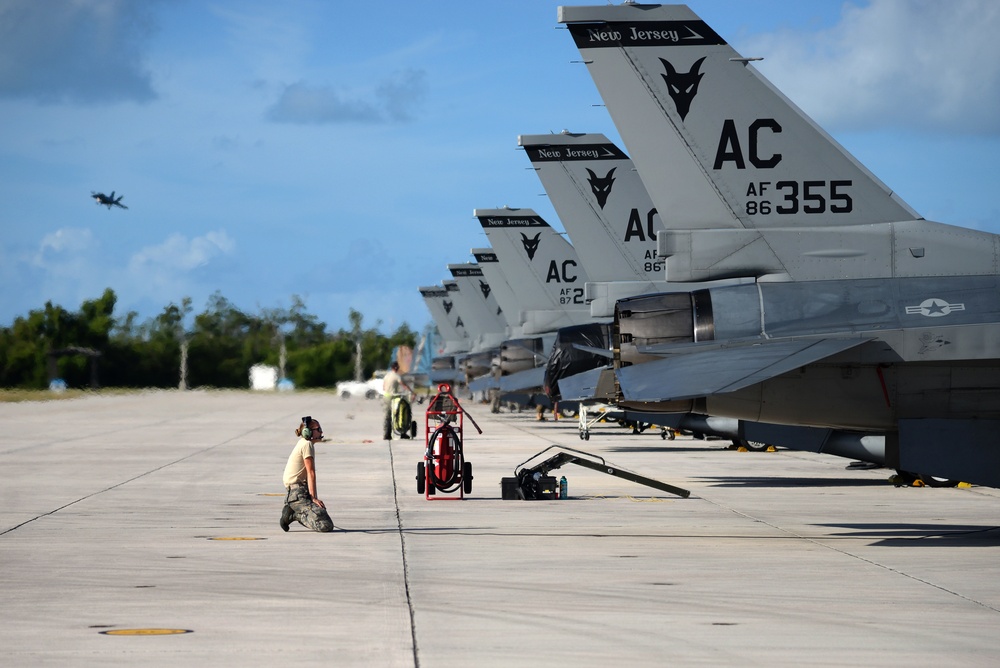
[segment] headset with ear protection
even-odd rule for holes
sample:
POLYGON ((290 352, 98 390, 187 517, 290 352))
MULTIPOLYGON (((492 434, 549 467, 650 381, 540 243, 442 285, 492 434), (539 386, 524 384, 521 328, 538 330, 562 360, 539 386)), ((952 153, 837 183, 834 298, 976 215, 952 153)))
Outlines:
POLYGON ((310 426, 312 420, 311 416, 306 416, 302 418, 303 426, 301 432, 301 437, 307 439, 307 440, 311 437, 312 433, 310 426))

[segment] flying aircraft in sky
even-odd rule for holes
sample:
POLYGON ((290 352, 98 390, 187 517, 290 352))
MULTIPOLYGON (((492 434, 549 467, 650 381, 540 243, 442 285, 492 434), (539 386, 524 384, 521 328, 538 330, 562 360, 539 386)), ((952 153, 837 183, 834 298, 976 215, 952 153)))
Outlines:
POLYGON ((615 306, 615 366, 624 405, 738 418, 747 427, 746 437, 772 443, 816 441, 847 435, 880 437, 886 465, 908 472, 1000 487, 1000 236, 924 220, 776 89, 743 57, 686 6, 621 5, 559 8, 559 22, 566 24, 666 227, 657 238, 658 257, 665 259, 665 279, 671 283, 750 278, 744 283, 621 299, 615 306))
POLYGON ((113 205, 123 209, 128 209, 128 207, 120 202, 124 195, 120 195, 115 199, 115 191, 112 191, 110 195, 106 195, 102 193, 92 191, 91 195, 92 197, 98 205, 106 205, 110 211, 113 205))

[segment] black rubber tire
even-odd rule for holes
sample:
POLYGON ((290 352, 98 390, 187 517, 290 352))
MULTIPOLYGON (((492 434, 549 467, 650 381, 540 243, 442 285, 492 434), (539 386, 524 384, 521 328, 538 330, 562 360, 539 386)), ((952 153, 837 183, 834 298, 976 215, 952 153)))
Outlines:
POLYGON ((957 486, 961 481, 921 474, 915 477, 923 482, 925 486, 937 488, 952 488, 957 486))
POLYGON ((472 483, 473 479, 472 470, 472 466, 470 462, 463 462, 462 471, 463 489, 465 494, 470 494, 472 491, 472 483))
POLYGON ((369 400, 377 398, 378 394, 375 390, 371 389, 367 390, 365 394, 365 398, 369 400))
POLYGON ((749 451, 754 452, 766 452, 771 446, 769 444, 758 441, 752 441, 744 439, 734 439, 734 445, 745 448, 749 451))
POLYGON ((424 494, 426 486, 426 474, 424 461, 417 464, 417 473, 416 477, 417 483, 417 494, 424 494))
POLYGON ((411 438, 415 438, 417 433, 418 426, 416 421, 412 421, 410 427, 410 432, 411 438))

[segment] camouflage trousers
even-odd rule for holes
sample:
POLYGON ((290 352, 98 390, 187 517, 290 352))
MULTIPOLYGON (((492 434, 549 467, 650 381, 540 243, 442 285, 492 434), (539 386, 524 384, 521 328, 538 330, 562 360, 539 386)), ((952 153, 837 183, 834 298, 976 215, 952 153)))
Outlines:
POLYGON ((383 397, 383 440, 391 440, 393 431, 392 428, 392 397, 383 397))
POLYGON ((333 523, 326 509, 314 503, 307 486, 303 484, 297 484, 290 487, 286 496, 284 513, 288 513, 291 520, 296 520, 306 528, 319 532, 331 532, 333 528, 333 523))

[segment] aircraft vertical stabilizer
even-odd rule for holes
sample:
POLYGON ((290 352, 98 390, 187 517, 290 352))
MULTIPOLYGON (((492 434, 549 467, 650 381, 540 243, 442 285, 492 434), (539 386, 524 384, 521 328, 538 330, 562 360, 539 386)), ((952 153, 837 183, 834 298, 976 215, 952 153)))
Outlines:
POLYGON ((521 302, 525 317, 524 335, 554 331, 560 327, 591 322, 590 311, 584 297, 584 285, 589 278, 574 248, 532 209, 498 209, 478 209, 473 212, 482 226, 499 260, 510 285, 521 302))
POLYGON ((656 240, 664 226, 631 160, 603 134, 573 134, 565 132, 559 134, 518 136, 518 143, 525 151, 585 267, 590 280, 596 282, 622 281, 663 282, 663 266, 657 257, 656 240))
POLYGON ((463 314, 468 314, 465 324, 475 338, 474 350, 483 350, 496 347, 506 338, 507 323, 488 285, 483 278, 482 270, 476 265, 471 263, 447 265, 458 288, 453 294, 463 314))
POLYGON ((438 286, 419 287, 424 300, 441 336, 444 340, 444 354, 467 352, 471 346, 470 336, 457 314, 453 316, 452 312, 454 304, 450 297, 446 287, 438 286))
POLYGON ((995 236, 924 220, 765 79, 752 65, 685 5, 628 5, 560 7, 558 17, 568 27, 658 211, 670 230, 658 240, 659 255, 666 258, 666 281, 702 281, 736 277, 766 277, 773 280, 812 280, 993 273, 999 257, 995 236))
POLYGON ((510 329, 510 337, 515 338, 521 336, 523 319, 520 300, 511 287, 499 263, 499 259, 492 248, 478 248, 471 251, 476 263, 482 271, 484 279, 491 289, 493 295, 502 311, 510 329))
POLYGON ((662 214, 680 219, 686 228, 814 226, 821 217, 823 226, 864 224, 914 219, 916 214, 781 93, 723 39, 685 5, 560 7, 559 20, 567 25, 642 176, 658 184, 653 196, 662 214), (718 191, 715 198, 706 197, 704 184, 690 191, 685 188, 692 179, 692 159, 718 191), (772 202, 770 207, 759 206, 764 199, 772 202))

